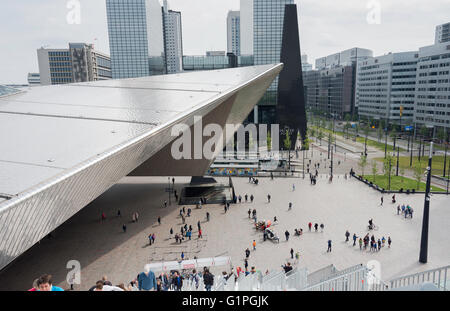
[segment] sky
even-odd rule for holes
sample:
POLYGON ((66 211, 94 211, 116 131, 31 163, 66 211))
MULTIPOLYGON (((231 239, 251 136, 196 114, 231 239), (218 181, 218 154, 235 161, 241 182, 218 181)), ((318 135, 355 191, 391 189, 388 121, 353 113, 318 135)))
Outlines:
MULTIPOLYGON (((436 26, 450 21, 450 0, 297 0, 301 48, 303 54, 307 54, 309 63, 314 64, 314 59, 354 47, 367 48, 373 50, 375 57, 390 52, 415 51, 420 47, 434 44, 436 26)), ((105 0, 2 0, 0 12, 0 84, 27 84, 27 73, 38 72, 37 49, 43 46, 54 48, 67 48, 69 42, 80 42, 93 43, 96 49, 109 54, 109 47, 105 0), (67 5, 78 1, 80 5, 80 24, 68 23, 67 18, 72 10, 67 5)), ((207 50, 227 50, 226 19, 228 10, 239 10, 240 0, 168 0, 170 9, 182 12, 183 46, 185 55, 204 55, 207 50)))

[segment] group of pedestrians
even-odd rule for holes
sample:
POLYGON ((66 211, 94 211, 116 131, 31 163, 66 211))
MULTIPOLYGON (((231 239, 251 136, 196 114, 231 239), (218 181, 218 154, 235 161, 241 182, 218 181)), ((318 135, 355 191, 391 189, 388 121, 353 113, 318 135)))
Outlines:
POLYGON ((400 212, 406 219, 409 216, 412 220, 413 216, 413 213, 414 211, 409 204, 405 206, 405 204, 400 205, 402 206, 398 205, 397 208, 397 215, 400 215, 400 212))
MULTIPOLYGON (((357 240, 359 245, 360 250, 367 250, 370 244, 370 251, 373 252, 377 252, 381 250, 381 248, 385 246, 386 242, 387 242, 389 248, 391 247, 392 241, 391 237, 389 235, 387 241, 384 236, 380 239, 381 238, 376 239, 374 235, 370 237, 368 232, 364 237, 358 237, 355 232, 352 237, 353 242, 353 246, 356 246, 357 240)), ((350 232, 347 230, 345 233, 345 243, 349 242, 350 232)))
MULTIPOLYGON (((316 223, 314 225, 315 232, 318 232, 319 225, 320 224, 316 223)), ((312 230, 312 226, 313 226, 311 222, 309 222, 308 225, 309 232, 313 231, 312 230)), ((320 225, 321 232, 325 231, 324 230, 324 225, 322 222, 320 225)))

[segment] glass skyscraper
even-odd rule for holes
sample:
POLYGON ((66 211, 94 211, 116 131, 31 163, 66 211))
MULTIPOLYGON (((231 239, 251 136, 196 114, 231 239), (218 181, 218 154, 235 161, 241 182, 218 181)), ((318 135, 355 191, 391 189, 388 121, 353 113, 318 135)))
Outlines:
MULTIPOLYGON (((112 64, 112 75, 114 79, 139 77, 151 75, 150 66, 152 62, 151 58, 164 58, 163 32, 162 17, 162 9, 158 0, 106 0, 108 27, 111 58, 112 64)), ((163 64, 163 61, 157 63, 163 64)))
MULTIPOLYGON (((260 65, 276 63, 280 63, 280 56, 282 41, 283 28, 285 9, 285 5, 290 4, 294 4, 294 0, 253 0, 253 41, 254 61, 255 65, 260 65)), ((257 114, 259 123, 272 123, 275 119, 277 100, 278 78, 276 78, 258 105, 258 110, 257 114)))

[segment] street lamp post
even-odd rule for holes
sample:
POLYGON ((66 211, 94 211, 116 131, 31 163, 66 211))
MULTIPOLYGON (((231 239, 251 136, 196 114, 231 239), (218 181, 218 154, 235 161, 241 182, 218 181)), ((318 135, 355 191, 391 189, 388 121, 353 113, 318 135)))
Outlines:
POLYGON ((397 159, 396 172, 396 176, 398 176, 399 172, 399 146, 397 146, 397 159))
POLYGON ((385 160, 387 156, 387 138, 388 134, 387 127, 385 129, 385 160))
POLYGON ((410 157, 410 167, 412 167, 413 151, 414 140, 412 138, 411 142, 410 157))
POLYGON ((389 182, 388 189, 390 192, 391 186, 391 163, 392 159, 390 156, 389 161, 389 182))
POLYGON ((430 150, 429 161, 427 169, 427 179, 425 196, 424 209, 422 225, 421 243, 419 261, 422 263, 427 263, 428 243, 429 216, 430 199, 431 177, 432 160, 433 150, 433 142, 430 142, 430 150))
POLYGON ((331 164, 330 168, 331 172, 331 176, 333 176, 333 147, 331 147, 331 164))
POLYGON ((303 180, 305 177, 305 149, 301 150, 304 152, 302 152, 303 158, 303 180))

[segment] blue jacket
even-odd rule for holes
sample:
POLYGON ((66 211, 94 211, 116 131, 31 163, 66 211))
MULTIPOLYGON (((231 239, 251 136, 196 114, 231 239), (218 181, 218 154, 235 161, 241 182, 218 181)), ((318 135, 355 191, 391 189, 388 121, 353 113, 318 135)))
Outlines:
POLYGON ((138 284, 139 290, 147 290, 156 289, 157 284, 156 283, 156 278, 153 272, 151 271, 149 271, 148 276, 143 272, 138 275, 138 284))

